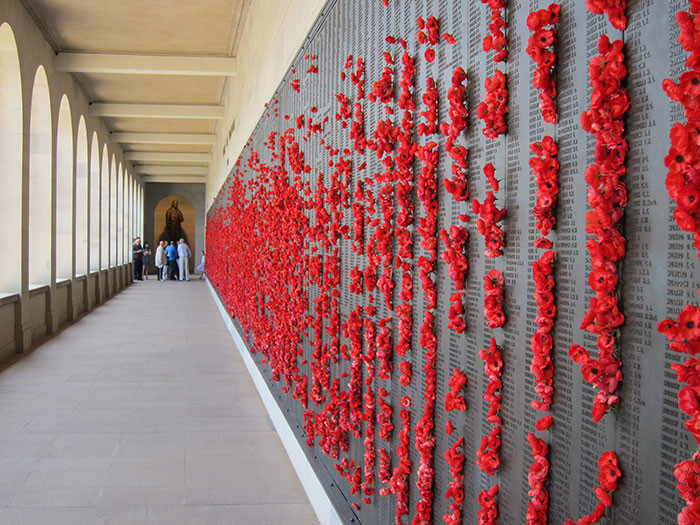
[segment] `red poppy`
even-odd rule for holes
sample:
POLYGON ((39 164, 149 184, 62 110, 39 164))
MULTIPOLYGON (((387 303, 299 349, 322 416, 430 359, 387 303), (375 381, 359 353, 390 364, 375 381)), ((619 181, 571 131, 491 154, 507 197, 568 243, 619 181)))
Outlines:
POLYGON ((546 430, 551 426, 552 422, 552 417, 550 416, 545 416, 538 421, 536 425, 537 430, 541 431, 546 430))

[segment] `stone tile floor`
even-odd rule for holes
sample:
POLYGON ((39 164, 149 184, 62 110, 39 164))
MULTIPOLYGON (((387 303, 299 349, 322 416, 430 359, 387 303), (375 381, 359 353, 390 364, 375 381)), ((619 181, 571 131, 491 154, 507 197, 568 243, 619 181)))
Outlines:
POLYGON ((306 525, 318 522, 204 282, 159 282, 153 280, 138 282, 29 353, 0 366, 0 525, 182 524, 267 524, 306 525))

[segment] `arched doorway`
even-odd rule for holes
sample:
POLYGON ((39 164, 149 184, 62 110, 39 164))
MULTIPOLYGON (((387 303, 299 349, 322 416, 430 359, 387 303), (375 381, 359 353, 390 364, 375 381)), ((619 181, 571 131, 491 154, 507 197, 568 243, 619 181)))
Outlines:
MULTIPOLYGON (((167 228, 166 219, 166 214, 173 216, 178 215, 170 210, 177 202, 177 209, 181 212, 183 221, 180 224, 182 235, 192 250, 195 245, 196 217, 195 207, 189 199, 181 195, 173 194, 162 198, 156 206, 154 212, 154 228, 152 240, 148 243, 155 248, 160 240, 179 240, 175 238, 171 239, 175 232, 171 222, 171 228, 167 228)), ((189 265, 191 273, 194 269, 195 255, 193 250, 193 257, 190 258, 189 265)), ((153 266, 156 262, 152 259, 153 266)))

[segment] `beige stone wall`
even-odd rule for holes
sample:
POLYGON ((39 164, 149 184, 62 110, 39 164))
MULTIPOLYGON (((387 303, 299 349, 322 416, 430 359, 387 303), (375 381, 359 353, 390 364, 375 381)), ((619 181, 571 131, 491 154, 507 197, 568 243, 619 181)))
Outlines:
POLYGON ((327 0, 252 0, 245 21, 237 54, 237 75, 226 82, 222 102, 225 107, 225 118, 217 126, 217 143, 213 152, 213 160, 207 180, 205 208, 208 209, 265 109, 264 105, 272 96, 327 0), (235 117, 236 126, 229 141, 228 132, 235 117), (226 154, 222 154, 228 139, 226 154))

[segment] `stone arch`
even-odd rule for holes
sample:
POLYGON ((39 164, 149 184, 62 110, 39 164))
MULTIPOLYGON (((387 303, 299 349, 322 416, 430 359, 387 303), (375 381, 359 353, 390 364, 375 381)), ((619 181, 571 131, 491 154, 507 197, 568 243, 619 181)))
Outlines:
POLYGON ((90 154, 89 180, 90 196, 89 221, 90 227, 89 238, 90 248, 90 272, 100 270, 100 219, 101 215, 100 182, 100 147, 97 132, 93 132, 91 141, 90 154))
POLYGON ((82 114, 79 120, 76 140, 75 210, 75 274, 85 275, 89 272, 88 264, 88 220, 89 212, 88 208, 89 176, 88 151, 88 138, 86 124, 82 114))
POLYGON ((115 243, 116 257, 116 265, 120 265, 125 262, 124 243, 125 234, 124 227, 124 205, 125 201, 124 182, 124 173, 122 163, 120 162, 117 169, 117 210, 116 217, 117 223, 115 243))
POLYGON ((73 252, 73 183, 74 179, 73 134, 73 128, 70 103, 66 95, 62 95, 59 110, 56 143, 56 273, 57 279, 68 279, 72 278, 73 252))
POLYGON ((104 143, 102 154, 101 183, 101 223, 100 244, 101 248, 100 263, 101 270, 109 267, 109 252, 110 230, 110 183, 111 177, 109 161, 109 151, 107 145, 104 143))
POLYGON ((23 141, 22 90, 19 57, 15 37, 9 24, 5 23, 0 26, 0 186, 2 190, 0 194, 0 245, 8 248, 3 259, 3 269, 0 273, 0 292, 15 293, 21 290, 22 252, 21 244, 22 222, 22 152, 23 141))
POLYGON ((110 201, 110 211, 109 222, 110 226, 109 231, 109 267, 116 267, 117 263, 117 248, 118 244, 117 237, 117 199, 118 191, 117 180, 118 182, 116 159, 115 155, 112 152, 110 166, 110 201))
POLYGON ((52 152, 52 128, 50 94, 47 76, 43 66, 39 66, 35 74, 32 92, 30 121, 29 200, 29 255, 28 275, 30 285, 51 284, 52 239, 52 178, 51 174, 52 152))

